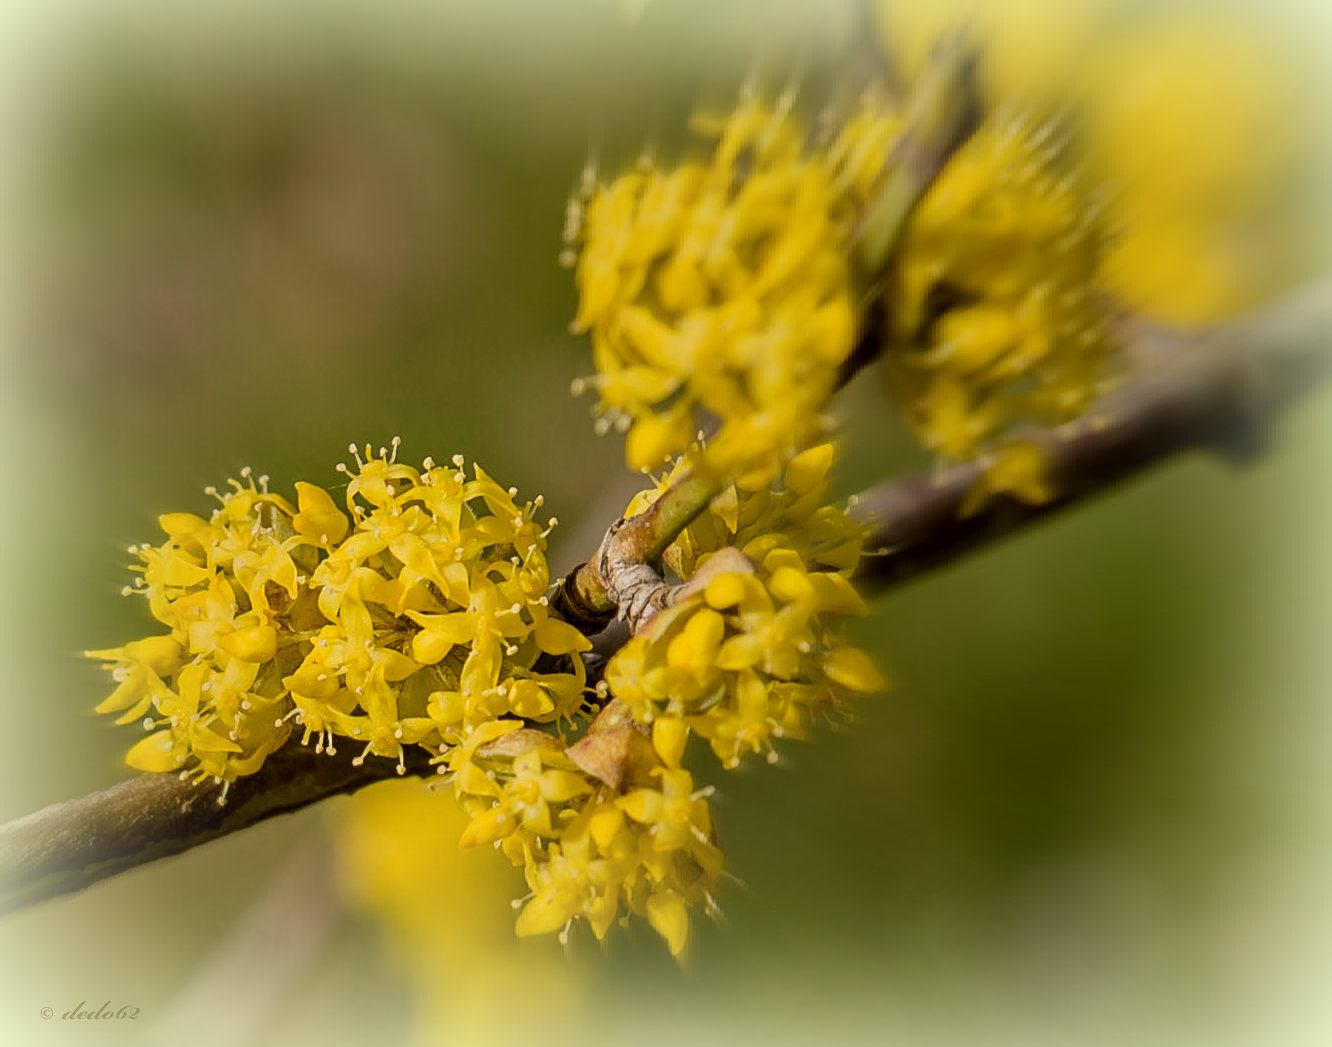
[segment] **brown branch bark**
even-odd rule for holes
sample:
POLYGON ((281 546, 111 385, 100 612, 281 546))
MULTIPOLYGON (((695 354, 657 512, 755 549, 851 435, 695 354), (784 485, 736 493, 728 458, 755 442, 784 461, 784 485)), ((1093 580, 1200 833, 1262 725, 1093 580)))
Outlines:
MULTIPOLYGON (((397 776, 397 761, 372 759, 357 767, 347 746, 332 756, 292 743, 270 756, 255 774, 236 780, 229 789, 225 804, 219 804, 220 788, 210 780, 197 786, 173 774, 144 774, 87 796, 48 807, 0 826, 0 913, 78 890, 130 868, 174 855, 276 815, 292 812, 334 795, 352 792, 375 782, 397 776)), ((407 753, 407 772, 416 775, 434 774, 424 750, 407 753)))

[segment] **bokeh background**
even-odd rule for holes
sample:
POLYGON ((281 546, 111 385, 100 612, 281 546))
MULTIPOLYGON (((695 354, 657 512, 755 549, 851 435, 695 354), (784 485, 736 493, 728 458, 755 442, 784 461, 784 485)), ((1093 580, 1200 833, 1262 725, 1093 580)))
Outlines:
MULTIPOLYGON (((1305 1045, 1332 1043, 1332 644, 1330 393, 1323 390, 1273 426, 1266 455, 1242 468, 1200 457, 1171 465, 1075 515, 886 597, 856 635, 879 653, 896 684, 775 766, 710 777, 730 869, 721 926, 699 918, 687 963, 678 968, 645 925, 594 940, 499 947, 521 879, 489 853, 453 859, 448 832, 388 801, 338 799, 0 921, 0 1027, 9 1043, 321 1043, 619 1042, 1305 1045), (61 1022, 66 1009, 106 1001, 140 1008, 136 1022, 61 1022), (403 911, 419 911, 430 933, 403 930, 403 911)), ((575 299, 570 274, 556 265, 565 199, 589 153, 610 173, 632 163, 642 145, 678 155, 687 114, 700 102, 725 105, 748 73, 774 86, 799 77, 809 98, 836 96, 861 35, 850 3, 658 0, 637 10, 610 1, 261 4, 7 0, 0 13, 0 181, 4 606, 0 818, 117 782, 132 732, 91 715, 106 679, 77 653, 152 631, 146 609, 121 598, 130 543, 153 538, 158 512, 207 510, 203 489, 251 464, 285 491, 299 478, 332 485, 347 444, 402 436, 407 457, 466 455, 559 514, 554 566, 575 564, 636 488, 613 438, 598 439, 568 381, 591 370, 584 343, 565 332, 575 299)), ((1326 163, 1327 86, 1315 69, 1332 36, 1317 0, 1267 5, 1172 4, 1173 14, 1253 18, 1290 50, 1283 108, 1300 160, 1274 205, 1246 212, 1232 268, 1268 290, 1327 264, 1327 203, 1314 191, 1326 163)), ((920 464, 870 377, 845 393, 842 493, 920 464)), ((1120 39, 1100 28, 1079 43, 1093 59, 1120 39)), ((1149 20, 1160 4, 1122 3, 1120 18, 1149 20)), ((1215 121, 1243 118, 1219 97, 1215 121)))

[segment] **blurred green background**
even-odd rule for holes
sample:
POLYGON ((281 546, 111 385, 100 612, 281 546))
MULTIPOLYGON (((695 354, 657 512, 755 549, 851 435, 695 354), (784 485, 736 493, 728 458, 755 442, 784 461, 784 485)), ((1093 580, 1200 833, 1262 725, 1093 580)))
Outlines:
MULTIPOLYGON (((203 491, 250 463, 284 492, 299 478, 331 485, 347 444, 401 437, 409 459, 464 453, 528 496, 540 492, 563 522, 552 550, 557 571, 577 562, 637 487, 567 384, 591 369, 584 342, 565 333, 575 300, 570 275, 556 266, 565 197, 590 151, 609 172, 631 163, 644 141, 671 156, 698 101, 725 104, 750 70, 777 84, 798 73, 818 98, 855 31, 849 3, 656 2, 635 19, 610 0, 516 3, 64 3, 6 4, 3 61, 3 435, 10 489, 0 542, 5 570, 3 713, 12 733, 0 774, 0 818, 117 782, 132 732, 91 715, 106 678, 76 654, 153 630, 146 609, 121 598, 130 543, 153 538, 158 512, 207 509, 203 491)), ((712 777, 730 869, 721 927, 698 919, 689 962, 679 970, 645 926, 614 934, 606 948, 575 935, 576 1001, 514 983, 514 1007, 548 1009, 550 1042, 806 1042, 934 1044, 1319 1044, 1332 1042, 1332 775, 1328 454, 1332 397, 1323 390, 1274 427, 1269 454, 1242 470, 1202 458, 1174 464, 1087 510, 885 598, 856 635, 879 652, 896 685, 812 744, 784 749, 783 766, 712 777)), ((0 1027, 9 1043, 398 1043, 411 1036, 413 999, 374 922, 338 902, 323 810, 309 810, 0 921, 0 1027), (84 1000, 139 1006, 136 1024, 42 1021, 84 1000)), ((895 470, 920 467, 869 381, 846 393, 843 494, 895 470)), ((1288 13, 1313 41, 1329 39, 1312 0, 1288 13)))

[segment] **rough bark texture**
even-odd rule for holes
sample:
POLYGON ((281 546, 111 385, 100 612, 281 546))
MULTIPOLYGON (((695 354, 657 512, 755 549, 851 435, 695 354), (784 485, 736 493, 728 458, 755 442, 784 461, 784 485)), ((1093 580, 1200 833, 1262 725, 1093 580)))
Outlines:
MULTIPOLYGON (((222 789, 211 781, 196 786, 173 774, 144 774, 96 793, 45 808, 0 827, 0 910, 7 910, 80 889, 119 872, 181 852, 273 816, 297 810, 325 798, 397 776, 397 762, 375 758, 355 766, 351 751, 317 755, 312 748, 291 744, 270 756, 257 773, 232 783, 224 805, 217 803, 222 789)), ((426 753, 418 750, 407 762, 409 774, 434 774, 426 753)))

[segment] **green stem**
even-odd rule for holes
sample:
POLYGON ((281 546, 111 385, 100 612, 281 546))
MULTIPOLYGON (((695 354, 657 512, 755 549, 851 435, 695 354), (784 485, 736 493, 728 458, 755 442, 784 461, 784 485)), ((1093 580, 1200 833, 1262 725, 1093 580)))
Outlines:
POLYGON ((970 137, 979 122, 980 108, 975 82, 977 55, 957 37, 939 46, 907 97, 904 126, 887 164, 888 175, 870 207, 859 236, 856 257, 870 287, 880 282, 881 275, 892 263, 916 207, 956 150, 970 137))

